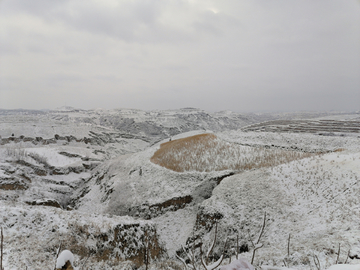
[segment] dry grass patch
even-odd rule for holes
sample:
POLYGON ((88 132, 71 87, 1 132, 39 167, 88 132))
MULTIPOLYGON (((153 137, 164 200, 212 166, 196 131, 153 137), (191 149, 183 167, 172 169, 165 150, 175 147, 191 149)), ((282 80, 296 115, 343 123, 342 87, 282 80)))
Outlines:
POLYGON ((207 172, 211 171, 234 170, 248 170, 256 168, 275 166, 295 160, 313 156, 314 154, 295 151, 291 151, 276 149, 267 149, 263 147, 249 147, 223 141, 213 134, 202 134, 171 141, 161 144, 160 149, 156 151, 151 158, 151 162, 177 172, 194 171, 207 172))

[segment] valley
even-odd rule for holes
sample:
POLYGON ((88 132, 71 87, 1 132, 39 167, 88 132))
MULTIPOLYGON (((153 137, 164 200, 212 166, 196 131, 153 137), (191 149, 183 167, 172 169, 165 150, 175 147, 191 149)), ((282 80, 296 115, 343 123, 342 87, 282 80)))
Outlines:
POLYGON ((223 254, 225 258, 222 264, 228 264, 238 254, 250 261, 262 224, 266 224, 261 240, 262 247, 255 252, 254 265, 257 269, 317 269, 316 257, 323 270, 337 263, 360 264, 360 113, 323 112, 242 114, 228 111, 212 113, 192 108, 163 111, 145 111, 129 109, 109 110, 84 110, 68 108, 53 111, 0 110, 0 220, 4 235, 4 255, 3 264, 5 269, 46 269, 52 266, 59 246, 74 252, 76 269, 185 269, 179 257, 186 260, 186 248, 192 249, 196 256, 200 256, 200 246, 208 247, 216 234, 217 238, 212 260, 216 260, 223 254))

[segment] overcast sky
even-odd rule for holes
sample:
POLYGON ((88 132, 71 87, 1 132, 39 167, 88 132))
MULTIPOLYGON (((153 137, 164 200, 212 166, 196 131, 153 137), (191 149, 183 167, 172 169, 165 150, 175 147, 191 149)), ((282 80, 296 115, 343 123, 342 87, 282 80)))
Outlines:
POLYGON ((134 108, 147 110, 195 107, 210 111, 230 110, 239 111, 360 110, 360 0, 148 0, 0 0, 0 108, 7 109, 52 109, 66 105, 84 109, 99 108, 107 109, 120 108, 134 108))

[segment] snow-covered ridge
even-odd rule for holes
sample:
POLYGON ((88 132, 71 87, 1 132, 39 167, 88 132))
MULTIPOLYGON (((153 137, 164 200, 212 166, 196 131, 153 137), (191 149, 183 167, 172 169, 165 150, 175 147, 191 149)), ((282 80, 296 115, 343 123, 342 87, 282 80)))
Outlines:
POLYGON ((89 136, 89 131, 106 130, 109 132, 114 131, 152 138, 154 142, 158 140, 188 131, 205 129, 215 131, 239 129, 244 126, 269 120, 282 119, 303 118, 326 117, 335 113, 316 113, 260 114, 247 113, 223 112, 210 113, 199 109, 192 108, 190 109, 145 111, 132 109, 102 110, 84 110, 68 108, 66 110, 58 111, 5 110, 0 110, 0 136, 5 137, 10 137, 13 133, 17 137, 21 135, 29 137, 39 137, 50 138, 57 134, 64 136, 69 135, 77 137, 85 137, 89 136))
POLYGON ((310 152, 329 152, 344 149, 356 151, 360 151, 360 138, 356 136, 322 136, 317 134, 299 133, 288 133, 266 132, 256 132, 252 131, 244 132, 240 130, 235 131, 226 131, 216 134, 221 138, 227 141, 249 146, 261 146, 270 148, 272 147, 310 152))

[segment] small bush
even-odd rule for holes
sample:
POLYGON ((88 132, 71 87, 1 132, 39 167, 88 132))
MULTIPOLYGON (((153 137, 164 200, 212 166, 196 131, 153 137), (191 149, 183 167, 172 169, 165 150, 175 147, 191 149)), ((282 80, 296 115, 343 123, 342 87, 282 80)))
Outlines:
POLYGON ((25 158, 28 154, 25 150, 25 149, 19 146, 17 147, 8 147, 6 148, 6 152, 7 156, 12 157, 16 160, 21 160, 25 159, 25 158))
POLYGON ((39 163, 42 164, 43 164, 47 167, 50 167, 50 165, 49 165, 47 157, 39 154, 37 153, 29 153, 28 156, 29 156, 39 163))

